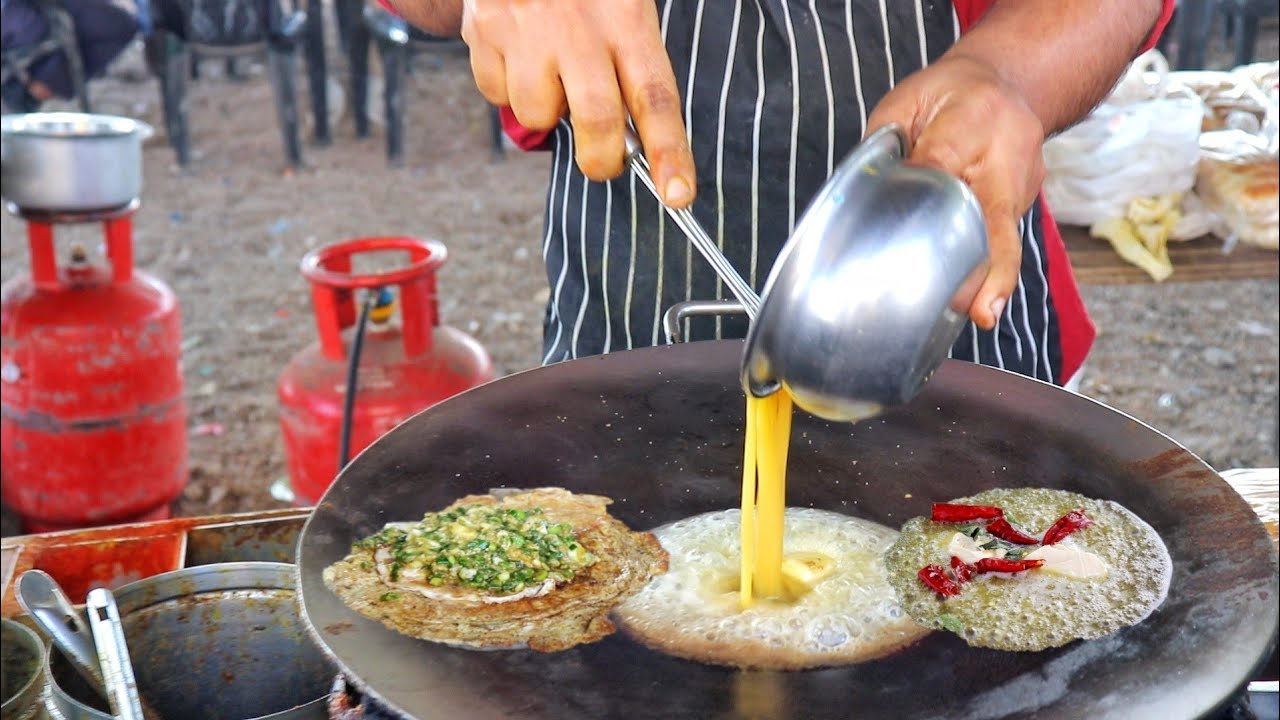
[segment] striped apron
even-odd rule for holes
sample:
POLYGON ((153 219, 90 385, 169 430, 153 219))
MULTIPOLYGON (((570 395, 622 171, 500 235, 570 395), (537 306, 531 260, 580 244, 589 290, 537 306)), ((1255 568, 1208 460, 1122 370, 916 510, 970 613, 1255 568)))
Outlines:
MULTIPOLYGON (((758 291, 799 216, 838 162, 860 141, 869 112, 895 84, 937 58, 957 39, 960 28, 952 3, 939 0, 658 0, 661 28, 684 102, 684 114, 698 172, 698 197, 691 209, 740 274, 758 291)), ((551 293, 545 317, 544 364, 661 343, 661 315, 676 302, 732 297, 648 191, 629 172, 608 183, 590 182, 576 169, 572 128, 564 121, 551 134, 552 165, 542 249, 551 293)), ((1020 280, 996 329, 982 332, 970 322, 952 349, 952 357, 1000 367, 1046 381, 1062 383, 1058 320, 1050 295, 1039 203, 1020 222, 1023 250, 1020 280)), ((744 317, 690 319, 688 340, 741 338, 748 328, 744 317)))

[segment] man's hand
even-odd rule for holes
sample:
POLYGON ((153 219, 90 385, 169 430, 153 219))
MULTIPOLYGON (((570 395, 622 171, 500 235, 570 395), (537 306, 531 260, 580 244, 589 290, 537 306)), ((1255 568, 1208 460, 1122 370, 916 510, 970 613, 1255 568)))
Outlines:
POLYGON ((479 91, 495 105, 509 105, 520 123, 531 130, 551 130, 567 112, 573 127, 577 163, 586 176, 597 181, 614 178, 624 170, 624 127, 629 113, 635 124, 665 203, 679 208, 691 204, 696 190, 695 169, 681 114, 681 102, 671 64, 661 38, 655 4, 648 0, 463 0, 460 34, 471 49, 472 68, 479 91))
POLYGON ((875 109, 868 122, 868 133, 891 122, 903 126, 912 144, 908 160, 941 169, 965 180, 980 201, 987 225, 991 266, 969 310, 969 317, 983 330, 995 327, 1019 278, 1022 245, 1017 222, 1037 198, 1044 176, 1041 148, 1045 134, 1043 125, 1017 91, 983 61, 962 57, 944 57, 898 84, 875 109))
POLYGON ((1016 220, 1035 202, 1044 173, 1041 148, 1044 138, 1076 122, 1102 100, 1159 22, 1172 8, 1160 0, 1131 0, 1120 3, 1103 0, 997 0, 982 19, 936 62, 898 84, 882 101, 868 121, 870 131, 894 121, 905 127, 913 144, 910 159, 948 171, 966 180, 980 200, 987 223, 992 267, 968 313, 984 330, 995 326, 1017 281, 1022 253, 1016 220))

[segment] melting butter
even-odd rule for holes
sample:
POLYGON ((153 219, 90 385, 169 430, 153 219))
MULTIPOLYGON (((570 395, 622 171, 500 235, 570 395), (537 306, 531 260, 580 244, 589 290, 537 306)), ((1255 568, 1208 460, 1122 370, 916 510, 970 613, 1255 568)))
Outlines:
POLYGON ((1099 556, 1076 547, 1055 544, 1040 547, 1026 555, 1024 559, 1043 560, 1044 564, 1037 570, 1075 580, 1090 580, 1106 578, 1108 574, 1108 567, 1099 556))
POLYGON ((998 556, 992 551, 985 550, 978 546, 974 539, 963 533, 956 532, 951 538, 947 550, 950 555, 958 558, 965 563, 971 565, 984 558, 994 558, 998 556))

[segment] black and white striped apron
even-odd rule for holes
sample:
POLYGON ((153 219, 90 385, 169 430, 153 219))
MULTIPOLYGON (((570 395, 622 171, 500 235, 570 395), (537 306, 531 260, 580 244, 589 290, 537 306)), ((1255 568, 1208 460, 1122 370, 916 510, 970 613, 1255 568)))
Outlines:
MULTIPOLYGON (((658 0, 662 31, 684 101, 684 113, 698 172, 698 196, 692 210, 738 271, 758 291, 805 206, 844 155, 859 142, 869 112, 894 84, 938 57, 957 39, 958 25, 950 1, 925 0, 658 0)), ((573 133, 566 121, 553 132, 553 161, 542 250, 551 291, 545 322, 544 363, 659 344, 663 311, 678 302, 732 297, 645 187, 628 172, 608 183, 589 182, 575 166, 573 133)), ((1056 319, 1049 294, 1037 206, 1022 219, 1023 255, 1021 277, 996 331, 980 331, 970 323, 952 349, 952 357, 989 364, 1055 383, 1061 363, 1056 319)), ((745 317, 690 319, 689 340, 745 337, 745 317)))

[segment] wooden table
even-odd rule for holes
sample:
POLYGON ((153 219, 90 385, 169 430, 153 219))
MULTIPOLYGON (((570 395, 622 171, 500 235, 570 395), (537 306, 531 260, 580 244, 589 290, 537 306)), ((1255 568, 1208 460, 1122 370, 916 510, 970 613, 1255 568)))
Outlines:
MULTIPOLYGON (((1242 244, 1237 245, 1230 254, 1222 254, 1223 241, 1214 235, 1193 240, 1169 243, 1170 258, 1175 272, 1164 282, 1176 282, 1239 279, 1280 279, 1280 252, 1242 244)), ((1078 282, 1083 285, 1129 284, 1154 282, 1145 272, 1121 259, 1107 241, 1090 237, 1087 228, 1065 225, 1060 228, 1078 282)))

